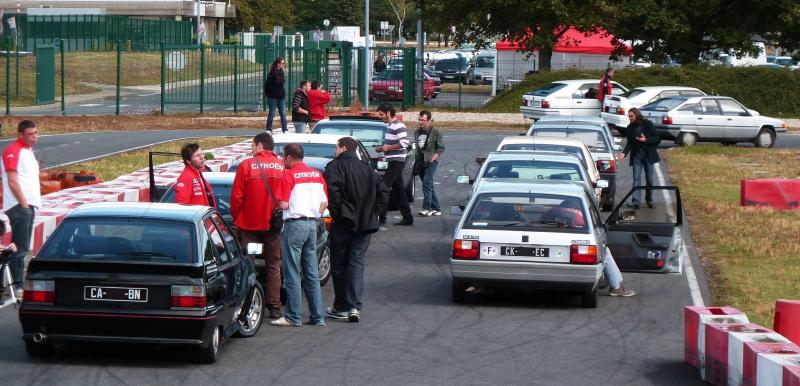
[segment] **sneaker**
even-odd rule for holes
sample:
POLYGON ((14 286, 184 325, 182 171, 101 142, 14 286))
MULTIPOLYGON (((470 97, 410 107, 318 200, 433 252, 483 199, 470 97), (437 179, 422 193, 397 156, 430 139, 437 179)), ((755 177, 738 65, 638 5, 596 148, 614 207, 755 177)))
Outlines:
POLYGON ((306 325, 310 325, 314 326, 325 327, 326 325, 324 321, 313 321, 309 320, 305 322, 306 325))
POLYGON ((612 289, 608 292, 610 296, 621 297, 630 297, 635 295, 637 293, 633 290, 627 288, 621 285, 621 286, 616 289, 612 289))
POLYGON ((290 321, 284 317, 281 317, 278 319, 270 321, 270 324, 274 326, 289 327, 301 327, 301 324, 297 323, 294 323, 290 321))
POLYGON ((348 314, 348 320, 351 322, 359 322, 360 320, 360 313, 358 309, 352 309, 348 314))
POLYGON ((338 311, 336 310, 332 307, 327 307, 326 309, 326 313, 329 317, 337 319, 347 319, 348 317, 348 312, 344 311, 338 311))
POLYGON ((22 300, 23 296, 23 289, 19 288, 17 288, 15 292, 15 295, 18 300, 22 300))
POLYGON ((440 216, 442 215, 441 211, 437 210, 432 210, 430 211, 429 212, 429 216, 440 216))
POLYGON ((393 225, 398 226, 412 226, 413 224, 413 218, 409 216, 410 217, 405 217, 399 221, 393 223, 393 225))
POLYGON ((424 209, 418 212, 418 214, 419 216, 426 217, 431 215, 431 211, 426 209, 424 209))

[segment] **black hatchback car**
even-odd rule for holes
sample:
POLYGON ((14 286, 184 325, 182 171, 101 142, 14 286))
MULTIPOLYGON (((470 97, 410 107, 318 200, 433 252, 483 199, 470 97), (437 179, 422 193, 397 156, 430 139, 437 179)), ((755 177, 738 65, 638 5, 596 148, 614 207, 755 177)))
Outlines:
POLYGON ((227 338, 236 335, 247 337, 255 335, 262 323, 264 294, 251 260, 241 248, 221 216, 210 207, 152 203, 114 203, 85 204, 63 220, 29 265, 19 317, 28 354, 34 358, 53 354, 55 342, 81 342, 147 343, 191 347, 194 361, 202 363, 216 362, 220 346, 227 338))

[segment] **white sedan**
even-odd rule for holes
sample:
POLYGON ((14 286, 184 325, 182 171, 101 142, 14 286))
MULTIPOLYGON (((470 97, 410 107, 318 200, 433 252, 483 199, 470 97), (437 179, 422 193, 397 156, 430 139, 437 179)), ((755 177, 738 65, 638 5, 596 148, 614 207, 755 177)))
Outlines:
POLYGON ((600 115, 605 122, 617 128, 626 128, 630 122, 627 113, 632 108, 638 108, 662 98, 682 96, 689 97, 707 95, 702 91, 693 87, 671 86, 657 86, 655 87, 638 87, 618 96, 610 96, 604 99, 602 111, 600 115))
MULTIPOLYGON (((597 97, 597 91, 600 81, 599 79, 583 79, 581 80, 567 80, 554 82, 544 87, 523 95, 522 102, 520 109, 524 117, 536 120, 544 116, 554 115, 565 116, 598 116, 601 109, 601 104, 597 97)), ((612 81, 612 95, 620 95, 628 91, 624 86, 612 81)))
POLYGON ((583 142, 574 139, 547 137, 517 136, 504 137, 497 147, 495 151, 549 151, 566 153, 574 156, 580 160, 591 177, 594 182, 600 180, 600 175, 591 152, 583 142))
POLYGON ((762 116, 756 111, 748 109, 733 98, 720 96, 703 96, 701 97, 677 97, 661 99, 642 107, 641 111, 644 117, 650 120, 662 138, 672 140, 683 146, 691 146, 698 142, 719 142, 725 144, 735 144, 739 142, 750 142, 759 147, 768 148, 773 146, 777 133, 786 131, 786 123, 778 119, 762 116))

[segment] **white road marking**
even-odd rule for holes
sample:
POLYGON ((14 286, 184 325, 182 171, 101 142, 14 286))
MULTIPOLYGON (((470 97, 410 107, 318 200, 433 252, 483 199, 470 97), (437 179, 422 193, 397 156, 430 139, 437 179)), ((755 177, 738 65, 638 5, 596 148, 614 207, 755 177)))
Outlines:
POLYGON ((160 95, 161 94, 159 91, 158 93, 144 94, 140 94, 137 96, 141 97, 144 97, 156 95, 160 95))
MULTIPOLYGON (((685 267, 687 281, 694 307, 695 306, 703 307, 705 305, 695 271, 694 270, 685 242, 681 246, 681 254, 683 258, 683 264, 685 267)), ((664 186, 666 183, 659 164, 659 167, 655 167, 658 184, 664 186)), ((667 190, 662 190, 665 202, 669 202, 667 190)), ((676 216, 671 205, 667 205, 671 216, 676 216)))
POLYGON ((96 103, 92 103, 88 104, 84 104, 78 106, 80 107, 91 107, 102 106, 102 104, 96 103))

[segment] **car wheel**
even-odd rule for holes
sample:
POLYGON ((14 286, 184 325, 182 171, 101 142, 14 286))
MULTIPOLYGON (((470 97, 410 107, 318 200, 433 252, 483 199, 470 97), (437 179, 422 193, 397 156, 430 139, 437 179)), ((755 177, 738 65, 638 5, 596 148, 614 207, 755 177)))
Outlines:
POLYGON ((38 343, 31 341, 26 340, 25 345, 26 351, 29 357, 34 358, 45 358, 50 357, 54 354, 55 350, 52 343, 42 342, 38 343))
POLYGON ((685 147, 689 147, 694 145, 696 144, 698 139, 697 134, 689 132, 684 132, 679 135, 678 140, 678 144, 685 147))
POLYGON ((213 330, 211 339, 208 345, 204 347, 197 348, 194 353, 193 360, 196 363, 210 364, 216 362, 218 358, 218 355, 221 342, 221 337, 220 328, 215 326, 214 330, 213 330))
POLYGON ((774 145, 775 139, 775 132, 768 128, 763 128, 759 133, 756 138, 754 142, 756 146, 763 148, 770 148, 774 145))
POLYGON ((462 303, 466 302, 467 294, 464 287, 462 283, 453 279, 452 282, 452 301, 455 303, 462 303))
POLYGON ((239 329, 237 336, 246 338, 254 336, 259 329, 263 321, 264 301, 264 290, 260 283, 255 282, 252 289, 253 293, 252 294, 248 311, 246 315, 240 315, 239 320, 239 329))
POLYGON ((328 244, 326 243, 322 252, 319 257, 318 264, 318 270, 320 283, 320 287, 324 286, 331 277, 331 273, 330 248, 328 244))
POLYGON ((581 295, 581 307, 586 308, 596 308, 598 299, 598 291, 596 287, 594 290, 588 293, 581 295))

